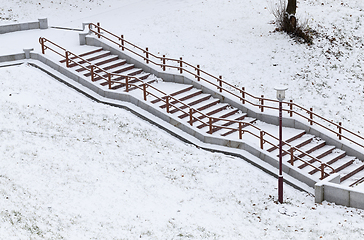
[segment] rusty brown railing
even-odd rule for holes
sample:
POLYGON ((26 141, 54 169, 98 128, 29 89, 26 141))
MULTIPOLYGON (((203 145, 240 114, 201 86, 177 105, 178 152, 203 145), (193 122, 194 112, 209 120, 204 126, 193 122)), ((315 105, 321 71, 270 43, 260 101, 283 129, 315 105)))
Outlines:
MULTIPOLYGON (((111 89, 112 85, 116 83, 125 84, 126 92, 129 92, 130 87, 137 88, 143 92, 143 99, 147 102, 147 96, 149 95, 164 102, 167 113, 170 113, 171 108, 174 108, 188 115, 190 120, 188 122, 192 127, 194 122, 198 121, 209 128, 208 134, 212 134, 214 129, 218 128, 237 131, 239 135, 239 139, 242 139, 243 134, 247 133, 258 139, 260 148, 264 150, 263 146, 266 142, 272 146, 276 147, 276 144, 270 142, 263 137, 267 135, 278 141, 278 138, 250 123, 233 120, 228 120, 221 118, 217 118, 209 116, 198 110, 193 108, 174 97, 169 95, 149 84, 144 82, 136 77, 126 75, 111 73, 90 62, 78 55, 66 50, 53 42, 45 38, 40 38, 39 41, 41 45, 42 53, 45 54, 45 50, 49 49, 50 50, 64 58, 67 69, 73 64, 77 65, 82 68, 90 72, 91 76, 91 81, 95 81, 95 76, 99 77, 107 81, 109 89, 111 89), (238 124, 238 128, 227 127, 227 126, 212 124, 221 121, 232 122, 238 124), (249 126, 259 131, 259 135, 256 134, 248 130, 242 129, 249 126), (160 93, 162 97, 158 96, 147 90, 147 88, 151 88, 160 93), (136 84, 129 83, 129 79, 133 79, 143 84, 140 86, 136 84), (112 80, 112 77, 116 77, 125 79, 125 81, 119 81, 112 80), (186 108, 179 107, 172 103, 173 102, 180 104, 186 108), (201 116, 209 121, 206 122, 201 120, 201 116), (200 114, 199 118, 193 115, 197 113, 200 114), (51 47, 50 45, 58 49, 58 51, 51 47), (102 72, 105 75, 98 74, 102 72)), ((293 167, 295 161, 298 160, 321 172, 321 179, 323 179, 336 171, 332 167, 322 162, 316 158, 291 145, 283 140, 283 144, 289 146, 289 151, 283 149, 283 152, 291 155, 290 163, 293 167), (293 154, 294 151, 298 152, 302 155, 310 158, 311 160, 307 161, 293 154), (325 168, 329 168, 332 170, 330 174, 325 172, 325 168), (314 162, 320 163, 320 168, 313 165, 314 162)))
MULTIPOLYGON (((165 54, 162 57, 149 52, 149 48, 143 49, 124 39, 123 35, 118 36, 101 27, 99 23, 95 24, 91 23, 89 26, 90 32, 94 33, 99 38, 105 39, 115 44, 123 50, 125 50, 143 59, 148 64, 150 63, 160 67, 161 67, 164 72, 167 68, 178 70, 181 75, 183 72, 190 74, 199 81, 205 82, 216 88, 220 92, 225 92, 239 99, 244 104, 249 104, 260 109, 261 113, 266 109, 280 110, 278 107, 267 105, 270 104, 276 104, 280 101, 272 99, 264 98, 264 96, 258 97, 247 92, 244 87, 240 89, 233 85, 225 81, 223 81, 221 76, 217 77, 200 69, 200 65, 194 66, 182 60, 182 56, 180 59, 166 58, 165 54), (211 80, 207 80, 208 76, 211 80)), ((313 112, 313 108, 307 109, 297 104, 291 100, 288 102, 282 102, 289 108, 283 108, 282 110, 288 113, 291 118, 294 114, 308 121, 310 125, 314 124, 336 135, 340 140, 345 139, 354 144, 364 149, 364 144, 357 141, 351 138, 355 137, 364 142, 364 137, 361 136, 343 127, 341 122, 335 123, 313 112), (323 122, 323 124, 313 119, 318 119, 323 122), (330 128, 326 126, 332 126, 330 128)))

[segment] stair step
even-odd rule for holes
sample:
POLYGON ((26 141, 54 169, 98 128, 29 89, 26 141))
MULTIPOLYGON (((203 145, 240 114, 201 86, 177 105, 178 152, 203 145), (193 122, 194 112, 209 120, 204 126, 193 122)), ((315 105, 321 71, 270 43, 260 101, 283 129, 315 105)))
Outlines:
POLYGON ((351 165, 355 160, 353 159, 349 161, 340 166, 341 167, 335 168, 335 172, 339 172, 351 165))
MULTIPOLYGON (((132 64, 125 64, 121 66, 118 68, 119 69, 112 72, 111 73, 124 75, 128 75, 128 71, 132 70, 134 67, 134 65, 132 64)), ((113 77, 113 80, 120 80, 126 77, 113 77)), ((94 78, 94 81, 97 81, 103 78, 97 76, 97 77, 94 78)), ((100 75, 106 78, 107 76, 107 74, 102 74, 100 75)))
MULTIPOLYGON (((297 134, 297 135, 292 137, 289 139, 285 140, 286 143, 290 143, 300 138, 307 133, 304 131, 300 132, 302 133, 297 134)), ((271 152, 277 149, 278 149, 279 146, 274 146, 267 150, 269 152, 271 152)))
MULTIPOLYGON (((340 152, 336 153, 333 153, 327 156, 322 158, 321 161, 327 164, 328 165, 330 165, 343 158, 347 155, 346 154, 345 152, 340 152), (327 157, 327 161, 326 159, 327 157)), ((311 175, 312 175, 319 171, 320 170, 314 169, 308 173, 311 175)))
MULTIPOLYGON (((231 120, 232 118, 233 120, 233 115, 237 114, 239 110, 237 109, 227 109, 231 106, 227 104, 222 104, 218 106, 217 107, 217 108, 204 114, 206 115, 194 116, 195 117, 193 123, 197 121, 197 119, 203 120, 206 116, 210 116, 214 118, 212 121, 213 124, 221 120, 215 118, 221 118, 229 120, 229 116, 231 120), (227 112, 226 114, 226 110, 228 110, 227 112)), ((196 127, 200 129, 208 125, 208 123, 204 123, 199 125, 196 127)), ((247 114, 243 115, 246 116, 247 114)))
MULTIPOLYGON (((96 70, 93 72, 98 73, 111 70, 112 69, 119 67, 127 63, 126 62, 125 60, 119 60, 117 61, 110 62, 102 66, 102 69, 104 70, 96 70)), ((83 75, 87 77, 91 75, 91 72, 88 72, 83 75)))
MULTIPOLYGON (((143 80, 147 79, 150 74, 148 73, 143 73, 145 72, 138 74, 134 76, 133 77, 135 78, 131 78, 128 82, 129 84, 140 83, 142 84, 142 80, 143 80)), ((105 86, 108 85, 108 82, 104 82, 99 85, 105 86)), ((125 86, 125 82, 121 82, 123 83, 120 83, 120 87, 124 87, 125 86)), ((113 81, 118 81, 117 79, 113 79, 113 81)), ((153 83, 155 80, 154 78, 154 80, 153 83)), ((121 78, 120 80, 122 80, 121 78)))
MULTIPOLYGON (((202 94, 202 90, 198 90, 200 91, 189 91, 189 94, 183 94, 186 96, 184 96, 180 98, 181 97, 176 97, 179 101, 174 100, 170 103, 174 105, 180 103, 178 102, 182 102, 187 101, 187 100, 200 95, 202 94)), ((179 95, 181 95, 180 93, 179 95)))
MULTIPOLYGON (((100 52, 104 49, 101 48, 100 48, 84 53, 80 54, 76 54, 80 57, 83 57, 89 55, 94 54, 98 52, 100 52)), ((66 59, 64 59, 59 62, 61 63, 65 63, 66 61, 66 59)), ((75 59, 77 57, 71 57, 71 59, 75 59)))
POLYGON ((299 155, 297 156, 301 158, 303 157, 307 154, 309 154, 324 146, 325 146, 326 143, 323 141, 321 140, 317 142, 312 142, 300 148, 300 150, 304 152, 299 155))
POLYGON ((88 63, 85 61, 91 62, 95 60, 97 60, 105 57, 110 55, 111 53, 108 51, 103 51, 101 52, 99 53, 101 54, 93 54, 84 60, 78 61, 77 62, 79 64, 74 63, 69 64, 69 67, 72 68, 78 66, 78 64, 82 65, 83 64, 88 63))
MULTIPOLYGON (((334 146, 328 146, 326 145, 314 151, 310 154, 311 156, 317 158, 315 159, 320 159, 326 156, 332 152, 335 148, 334 146)), ((304 167, 310 166, 306 163, 305 163, 301 165, 297 168, 301 169, 306 168, 304 167)), ((311 163, 311 164, 316 162, 317 161, 313 159, 307 162, 311 163)))
MULTIPOLYGON (((198 101, 196 101, 194 105, 199 105, 195 107, 197 108, 196 110, 198 111, 202 111, 211 107, 221 102, 220 101, 219 99, 210 99, 211 100, 206 100, 202 102, 198 101)), ((185 118, 186 117, 190 115, 185 113, 179 116, 177 116, 181 119, 185 118)), ((185 108, 186 108, 186 106, 182 106, 185 108)), ((211 96, 209 97, 211 98, 211 96)))
POLYGON ((345 177, 341 177, 340 182, 342 182, 353 176, 363 170, 364 170, 364 164, 363 164, 357 168, 344 176, 345 177))
MULTIPOLYGON (((118 56, 112 55, 110 55, 106 57, 101 59, 102 60, 92 63, 95 65, 100 67, 104 67, 102 66, 105 65, 111 62, 118 61, 122 61, 126 62, 126 60, 119 59, 118 56)), ((78 72, 86 71, 86 68, 89 69, 90 69, 90 66, 85 66, 87 67, 85 68, 80 68, 75 70, 78 72)))
MULTIPOLYGON (((231 134, 239 130, 238 129, 238 128, 234 129, 233 129, 226 132, 222 134, 219 134, 222 136, 226 136, 231 134)), ((249 121, 245 121, 247 122, 251 124, 252 124, 258 120, 256 119, 250 119, 249 121)), ((245 127, 244 125, 243 128, 245 127)))
MULTIPOLYGON (((187 92, 195 88, 192 87, 194 86, 189 86, 185 88, 175 92, 169 95, 172 96, 176 96, 185 92, 187 92)), ((157 98, 159 99, 156 99, 150 102, 154 104, 161 101, 161 99, 157 98)), ((163 97, 164 100, 167 97, 163 97)))
MULTIPOLYGON (((225 129, 223 127, 228 127, 234 124, 236 124, 236 123, 232 121, 228 121, 221 125, 222 127, 218 127, 218 126, 213 127, 212 132, 213 133, 214 133, 220 130, 225 129)), ((244 121, 242 120, 246 119, 246 115, 245 114, 243 115, 233 119, 235 121, 244 121)), ((227 135, 223 135, 225 136, 237 131, 238 130, 229 130, 229 132, 227 133, 222 133, 227 135)), ((246 127, 248 125, 243 125, 242 128, 246 127)), ((206 125, 208 128, 208 123, 206 125)), ((246 121, 246 122, 250 122, 251 123, 250 121, 246 121)), ((252 119, 251 121, 253 121, 252 119)), ((208 132, 209 134, 209 131, 208 132)))

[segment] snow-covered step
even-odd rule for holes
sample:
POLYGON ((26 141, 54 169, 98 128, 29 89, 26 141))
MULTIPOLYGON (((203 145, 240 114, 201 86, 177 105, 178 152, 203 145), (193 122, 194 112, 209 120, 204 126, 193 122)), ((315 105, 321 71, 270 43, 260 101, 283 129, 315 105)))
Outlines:
POLYGON ((99 51, 101 52, 96 52, 92 54, 88 55, 86 56, 88 57, 83 57, 84 60, 76 59, 75 61, 76 63, 73 62, 69 64, 70 69, 71 68, 78 67, 78 64, 88 64, 87 61, 89 62, 93 62, 94 61, 105 57, 110 55, 112 53, 109 51, 99 51))
MULTIPOLYGON (((311 156, 317 159, 315 159, 311 159, 311 160, 307 162, 311 164, 318 163, 320 163, 315 160, 318 159, 319 160, 324 157, 330 154, 335 148, 336 147, 332 146, 325 145, 320 148, 317 149, 310 153, 310 157, 311 156)), ((302 169, 310 165, 306 164, 303 164, 298 167, 298 168, 302 169)))
MULTIPOLYGON (((101 48, 95 48, 94 50, 88 51, 80 54, 76 54, 80 57, 84 58, 88 57, 93 54, 103 51, 103 49, 101 48)), ((63 59, 59 62, 64 63, 66 62, 66 59, 63 59)), ((75 60, 73 59, 79 58, 77 57, 73 56, 69 59, 75 60)))
MULTIPOLYGON (((126 60, 122 59, 119 59, 118 56, 114 55, 109 55, 103 58, 92 62, 93 64, 102 68, 105 66, 107 66, 106 64, 116 61, 122 61, 126 63, 126 60)), ((90 68, 90 66, 86 66, 86 68, 82 67, 76 69, 77 72, 88 72, 90 68)))

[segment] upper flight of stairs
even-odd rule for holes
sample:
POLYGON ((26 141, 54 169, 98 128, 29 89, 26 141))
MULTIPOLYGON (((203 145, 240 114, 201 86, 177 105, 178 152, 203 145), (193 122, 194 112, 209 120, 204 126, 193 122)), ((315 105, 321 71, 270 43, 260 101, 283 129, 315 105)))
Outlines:
MULTIPOLYGON (((212 129, 212 135, 234 139, 240 138, 236 130, 227 129, 221 127, 232 127, 237 129, 238 124, 228 120, 234 120, 252 124, 261 129, 276 136, 278 135, 278 126, 270 125, 253 118, 247 116, 247 114, 238 109, 233 107, 190 85, 165 82, 149 73, 147 73, 115 55, 100 48, 96 48, 91 51, 86 51, 79 56, 111 73, 116 73, 136 77, 141 81, 131 79, 129 82, 140 86, 144 83, 150 84, 172 97, 197 110, 201 111, 204 115, 196 113, 192 125, 198 131, 205 133, 210 133, 209 128, 208 116, 225 119, 224 121, 214 119, 213 124, 219 126, 212 129)), ((328 145, 321 139, 315 136, 307 134, 302 130, 284 128, 283 135, 283 140, 295 147, 300 149, 303 153, 296 151, 293 155, 306 158, 309 163, 320 168, 320 163, 311 160, 307 155, 315 157, 335 169, 335 171, 341 175, 341 185, 350 186, 357 181, 364 180, 364 163, 352 156, 347 156, 345 152, 333 146, 328 145)), ((302 172, 310 176, 318 182, 320 179, 320 171, 303 162, 295 161, 294 166, 302 172)), ((171 107, 168 112, 180 121, 190 124, 189 114, 184 113, 176 108, 171 107)), ((91 81, 90 72, 74 63, 69 64, 71 70, 82 74, 91 81)), ((152 96, 148 96, 147 100, 157 108, 164 109, 167 107, 165 102, 152 96)), ((264 143, 262 148, 278 159, 278 147, 264 143)), ((125 83, 120 82, 112 85, 111 90, 125 92, 125 83)), ((109 85, 103 78, 95 78, 95 82, 99 87, 107 89, 109 85)), ((132 87, 128 90, 143 100, 143 93, 136 87, 132 87)), ((254 133, 259 134, 258 130, 248 125, 244 125, 244 129, 254 133)), ((290 154, 283 153, 283 161, 290 163, 291 158, 290 154)), ((182 109, 188 108, 175 100, 170 103, 182 109)), ((248 134, 244 134, 243 138, 244 140, 253 142, 258 145, 254 139, 249 138, 248 134)), ((89 63, 81 61, 77 62, 89 68, 89 63)), ((124 77, 114 77, 112 81, 123 80, 124 77)), ((284 145, 283 149, 289 151, 288 146, 284 145)), ((271 140, 278 145, 277 141, 273 139, 271 140)), ((65 59, 60 62, 65 64, 65 59)), ((325 171, 330 171, 327 167, 325 171)))

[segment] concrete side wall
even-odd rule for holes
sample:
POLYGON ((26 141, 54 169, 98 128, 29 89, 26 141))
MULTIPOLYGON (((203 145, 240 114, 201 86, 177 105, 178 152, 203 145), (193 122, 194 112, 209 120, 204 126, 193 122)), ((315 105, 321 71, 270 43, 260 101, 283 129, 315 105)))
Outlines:
POLYGON ((0 56, 0 63, 3 62, 7 62, 16 61, 20 60, 25 59, 25 53, 17 53, 19 54, 14 54, 10 55, 0 56))
POLYGON ((37 29, 47 29, 48 27, 48 23, 46 18, 41 19, 37 20, 39 21, 33 22, 20 23, 4 25, 0 25, 0 34, 8 33, 12 32, 28 30, 37 29))
POLYGON ((348 187, 343 186, 339 185, 340 181, 340 174, 334 174, 329 177, 319 182, 315 185, 315 202, 320 203, 323 201, 333 202, 333 203, 344 206, 357 208, 364 209, 364 192, 359 191, 354 188, 348 187))

